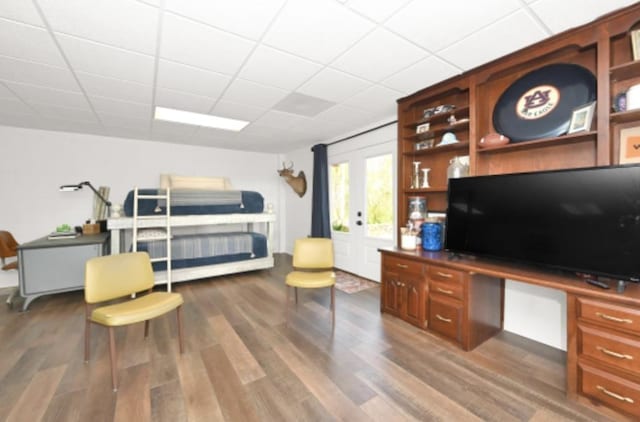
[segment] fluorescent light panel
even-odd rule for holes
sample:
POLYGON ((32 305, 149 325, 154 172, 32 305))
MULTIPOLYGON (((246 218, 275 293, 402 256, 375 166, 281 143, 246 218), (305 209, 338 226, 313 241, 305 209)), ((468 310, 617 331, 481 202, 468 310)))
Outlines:
POLYGON ((250 122, 227 118, 206 114, 197 113, 162 107, 156 107, 154 117, 157 120, 161 120, 175 122, 185 124, 201 126, 233 131, 240 131, 250 122))

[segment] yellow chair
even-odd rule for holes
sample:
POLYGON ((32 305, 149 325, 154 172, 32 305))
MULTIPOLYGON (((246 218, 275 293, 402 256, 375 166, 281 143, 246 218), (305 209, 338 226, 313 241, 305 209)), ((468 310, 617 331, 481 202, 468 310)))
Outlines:
POLYGON ((333 271, 334 263, 334 257, 333 244, 331 239, 321 238, 304 238, 295 240, 293 256, 293 263, 294 271, 290 272, 286 277, 287 293, 286 298, 287 302, 286 313, 286 319, 288 324, 289 316, 290 287, 294 287, 295 291, 295 302, 298 303, 298 295, 297 288, 318 288, 331 287, 331 293, 332 330, 335 326, 335 283, 336 279, 333 271))
POLYGON ((85 268, 85 311, 86 315, 85 336, 85 361, 89 362, 90 344, 90 324, 93 323, 108 327, 112 382, 113 389, 117 392, 117 362, 115 346, 114 327, 128 325, 145 321, 144 336, 148 337, 149 325, 149 320, 176 309, 180 352, 182 355, 184 348, 181 309, 183 298, 179 293, 157 292, 150 292, 154 285, 154 276, 149 255, 145 252, 135 252, 97 257, 87 260, 85 268), (146 290, 150 293, 121 302, 91 309, 91 305, 101 302, 127 297, 146 290))

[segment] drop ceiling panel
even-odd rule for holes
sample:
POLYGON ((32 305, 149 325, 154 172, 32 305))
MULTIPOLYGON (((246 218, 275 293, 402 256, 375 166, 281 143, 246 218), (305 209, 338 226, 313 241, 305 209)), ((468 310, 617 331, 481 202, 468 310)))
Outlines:
POLYGON ((85 40, 79 38, 63 35, 58 35, 58 39, 66 56, 75 70, 94 74, 148 85, 152 85, 154 69, 154 57, 85 40))
POLYGON ((157 84, 159 87, 215 98, 219 97, 231 81, 231 77, 215 72, 205 70, 165 60, 159 60, 157 84))
POLYGON ((539 24, 523 11, 519 11, 493 24, 488 26, 459 42, 442 51, 440 56, 459 67, 468 70, 513 51, 524 47, 544 38, 545 34, 539 24), (493 49, 481 48, 487 45, 492 45, 493 49), (496 39, 502 39, 502 43, 496 44, 496 39), (521 31, 520 28, 527 28, 527 31, 521 31), (503 37, 505 33, 511 34, 507 37, 503 37))
POLYGON ((212 111, 212 114, 225 117, 249 121, 253 121, 269 110, 265 107, 258 107, 242 104, 235 103, 223 100, 217 103, 212 111))
MULTIPOLYGON (((518 9, 522 4, 517 0, 495 0, 488 2, 484 1, 450 0, 439 2, 413 1, 386 22, 385 26, 401 35, 433 52, 436 52, 476 31, 490 23, 518 9)), ((503 32, 503 38, 509 38, 504 35, 509 33, 503 32)))
POLYGON ((30 107, 22 101, 16 98, 4 97, 0 97, 0 113, 7 115, 34 115, 34 109, 30 107))
POLYGON ((116 99, 119 100, 143 103, 150 103, 152 98, 152 86, 150 85, 131 82, 120 79, 112 78, 81 72, 75 72, 83 88, 89 95, 116 99))
POLYGON ((103 112, 107 113, 142 119, 147 119, 151 117, 152 111, 150 104, 127 102, 101 97, 90 97, 90 100, 95 109, 99 113, 103 112))
POLYGON ((217 1, 205 0, 167 0, 166 9, 230 32, 256 40, 260 38, 284 2, 283 0, 256 1, 250 0, 217 1))
POLYGON ((58 49, 48 33, 45 29, 20 23, 0 19, 0 55, 61 67, 66 66, 58 49), (24 43, 23 40, 29 40, 29 43, 24 43))
POLYGON ((21 82, 58 89, 78 91, 79 88, 70 71, 65 68, 51 66, 0 56, 0 80, 21 82))
POLYGON ((38 26, 44 26, 42 21, 32 1, 20 0, 2 0, 0 3, 0 17, 38 26))
POLYGON ((85 96, 82 93, 71 91, 58 90, 44 87, 18 83, 6 82, 6 84, 19 98, 28 103, 37 103, 48 104, 79 109, 91 110, 85 96))
POLYGON ((410 1, 408 0, 349 0, 346 5, 353 10, 379 23, 381 23, 387 19, 410 1))
POLYGON ((378 28, 333 62, 330 66, 371 81, 377 82, 417 62, 427 56, 426 52, 422 49, 383 28, 378 28))
POLYGON ((0 83, 0 98, 7 98, 16 99, 16 96, 12 93, 14 92, 10 91, 4 83, 0 83))
POLYGON ((196 95, 180 91, 159 88, 156 92, 156 98, 155 105, 158 106, 171 108, 199 113, 207 113, 212 108, 217 99, 208 97, 196 95))
POLYGON ((31 103, 30 106, 39 114, 47 118, 89 122, 94 124, 98 124, 98 121, 94 113, 89 109, 83 109, 68 107, 62 107, 51 104, 31 103))
POLYGON ((392 117, 396 114, 397 108, 395 99, 402 97, 402 93, 394 90, 376 85, 375 85, 346 100, 343 104, 366 111, 375 115, 392 117))
POLYGON ((319 0, 315 1, 297 0, 290 0, 284 8, 264 37, 264 43, 315 61, 326 64, 348 49, 367 33, 374 28, 374 24, 332 0, 319 0))
POLYGON ((147 54, 154 54, 156 47, 156 39, 158 20, 158 9, 133 0, 39 0, 39 4, 43 10, 52 29, 57 32, 76 36, 130 50, 147 54))
POLYGON ((292 90, 298 87, 323 68, 323 66, 297 56, 264 46, 259 46, 252 54, 243 68, 239 75, 241 78, 289 90, 292 90))
POLYGON ((288 113, 281 112, 272 110, 266 113, 259 118, 254 123, 259 126, 264 126, 272 128, 287 129, 291 127, 298 122, 306 120, 306 118, 288 113))
POLYGON ((235 35, 168 13, 164 16, 162 41, 160 53, 163 58, 205 69, 232 75, 236 73, 255 45, 255 43, 235 35))
POLYGON ((435 56, 431 56, 410 67, 382 81, 382 84, 405 94, 409 94, 463 72, 460 68, 454 66, 446 62, 435 56))
POLYGON ((605 1, 597 0, 567 0, 563 1, 539 0, 531 3, 530 7, 554 33, 558 33, 570 28, 584 24, 599 16, 605 14, 612 9, 621 8, 637 2, 634 0, 609 0, 605 1))
POLYGON ((236 79, 229 87, 222 98, 223 101, 232 102, 238 104, 264 108, 270 108, 287 95, 289 91, 274 87, 258 84, 253 82, 240 79, 236 79))
POLYGON ((334 69, 326 68, 297 90, 298 92, 331 101, 336 102, 340 102, 371 86, 370 82, 364 80, 334 69))

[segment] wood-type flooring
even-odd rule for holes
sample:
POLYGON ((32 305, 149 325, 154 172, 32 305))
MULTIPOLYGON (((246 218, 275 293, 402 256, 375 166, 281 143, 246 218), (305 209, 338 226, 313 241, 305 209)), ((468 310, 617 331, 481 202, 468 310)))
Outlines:
POLYGON ((447 342, 379 311, 379 287, 350 295, 336 290, 336 330, 331 332, 328 290, 301 290, 298 308, 292 308, 290 325, 285 325, 285 275, 292 268, 289 255, 277 255, 274 269, 176 284, 173 289, 184 296, 185 354, 178 353, 175 313, 152 321, 149 338, 143 339, 143 324, 119 328, 116 333, 120 389, 112 393, 106 330, 96 326, 92 327, 91 362, 83 362, 83 292, 74 292, 38 298, 25 313, 0 307, 0 421, 324 421, 342 420, 353 421, 597 421, 623 419, 615 414, 598 412, 593 406, 565 399, 565 353, 505 332, 469 352, 464 352, 447 342))

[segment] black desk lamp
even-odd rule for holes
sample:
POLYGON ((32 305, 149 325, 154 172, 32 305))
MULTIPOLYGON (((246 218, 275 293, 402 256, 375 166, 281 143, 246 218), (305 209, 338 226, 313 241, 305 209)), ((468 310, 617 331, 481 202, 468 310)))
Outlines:
POLYGON ((110 213, 110 208, 112 203, 103 197, 99 192, 99 191, 94 188, 89 181, 85 181, 78 184, 68 185, 64 185, 60 186, 59 191, 76 191, 82 189, 83 186, 88 186, 95 194, 99 198, 104 202, 107 207, 107 215, 111 214, 110 213))

